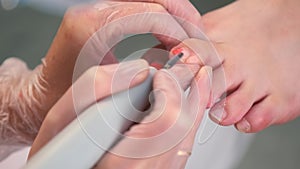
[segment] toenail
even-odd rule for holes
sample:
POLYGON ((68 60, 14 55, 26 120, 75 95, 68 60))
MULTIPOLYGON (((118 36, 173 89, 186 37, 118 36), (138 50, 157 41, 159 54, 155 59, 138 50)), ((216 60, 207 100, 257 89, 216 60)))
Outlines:
POLYGON ((238 122, 236 125, 237 129, 241 132, 247 133, 250 132, 251 128, 250 123, 244 118, 243 117, 242 121, 238 122))
POLYGON ((226 118, 227 114, 225 110, 223 109, 225 108, 219 108, 215 109, 212 109, 210 112, 210 116, 213 121, 218 123, 222 121, 226 118))

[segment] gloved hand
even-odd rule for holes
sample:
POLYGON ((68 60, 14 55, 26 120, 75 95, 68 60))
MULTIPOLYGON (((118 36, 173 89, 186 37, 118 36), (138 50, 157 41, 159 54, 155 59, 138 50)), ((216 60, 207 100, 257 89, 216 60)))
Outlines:
POLYGON ((141 82, 147 77, 148 73, 148 65, 146 61, 142 60, 126 62, 119 64, 108 65, 97 67, 99 66, 95 66, 87 70, 68 90, 50 110, 42 125, 33 145, 32 144, 31 154, 35 153, 39 149, 69 123, 77 116, 75 109, 79 113, 98 100, 105 97, 117 92, 124 90, 129 87, 137 85, 141 82), (112 83, 117 84, 112 89, 112 83), (78 89, 81 91, 72 91, 78 89), (76 99, 72 97, 81 97, 76 99), (79 96, 78 92, 80 92, 80 96, 79 96), (78 100, 78 103, 74 102, 78 100))
POLYGON ((185 30, 191 39, 192 38, 202 38, 206 39, 205 35, 201 31, 203 27, 201 19, 201 16, 199 12, 193 5, 189 0, 121 0, 119 1, 139 2, 157 3, 163 6, 180 24, 185 30))
POLYGON ((122 140, 109 152, 102 159, 95 168, 98 169, 110 169, 118 168, 123 169, 127 168, 138 169, 184 169, 192 149, 197 131, 201 122, 206 108, 210 102, 211 72, 211 68, 204 66, 197 74, 191 86, 188 96, 185 98, 183 90, 185 88, 190 76, 184 76, 181 71, 187 71, 186 68, 179 70, 175 67, 168 71, 164 70, 158 71, 154 78, 154 96, 155 100, 153 108, 149 115, 143 119, 141 123, 131 127, 129 131, 125 133, 126 137, 122 140))
POLYGON ((179 23, 159 4, 142 2, 109 2, 107 1, 90 4, 86 4, 70 8, 66 13, 59 29, 42 65, 38 66, 34 71, 29 71, 24 64, 15 59, 6 61, 1 68, 1 98, 0 127, 1 131, 0 136, 0 146, 7 147, 7 151, 1 151, 4 157, 14 149, 7 146, 10 145, 18 146, 31 144, 39 129, 40 125, 48 111, 54 104, 72 84, 72 77, 75 81, 85 70, 94 65, 112 63, 117 61, 112 57, 108 57, 114 44, 118 42, 124 35, 132 33, 138 34, 143 33, 155 33, 173 37, 167 40, 162 43, 169 44, 173 39, 182 40, 188 37, 186 33, 181 27, 179 23), (86 49, 80 52, 84 45, 86 49), (76 61, 79 66, 75 66, 76 61))
MULTIPOLYGON (((120 141, 112 151, 135 156, 141 155, 141 159, 132 159, 124 157, 119 157, 109 153, 100 162, 96 168, 119 168, 131 166, 129 168, 144 168, 146 167, 153 168, 153 164, 159 160, 165 159, 164 163, 159 164, 154 168, 182 168, 185 164, 188 158, 188 152, 191 152, 192 147, 195 135, 210 97, 211 75, 211 69, 207 67, 202 68, 198 73, 199 67, 191 70, 192 74, 188 69, 176 66, 170 70, 164 70, 158 71, 154 77, 154 106, 149 115, 145 117, 141 123, 133 126, 125 135, 129 136, 120 141), (192 82, 190 93, 186 98, 183 92, 183 88, 187 88, 194 76, 194 72, 196 75, 195 81, 192 82), (132 153, 139 147, 143 146, 143 153, 132 153), (151 138, 145 142, 141 141, 135 142, 130 138, 143 139, 151 138), (153 136, 159 136, 159 139, 150 141, 153 136), (145 154, 154 156, 151 158, 143 158, 145 154), (157 145, 164 145, 156 150, 157 145)), ((49 112, 31 149, 30 156, 34 155, 45 144, 77 116, 73 101, 74 94, 71 90, 76 88, 85 89, 80 97, 83 102, 76 105, 76 110, 82 111, 92 104, 96 102, 89 91, 95 91, 96 100, 99 100, 111 94, 111 83, 117 69, 117 65, 94 67, 83 74, 65 94, 52 108, 49 112), (96 76, 90 76, 96 74, 96 76)), ((124 90, 129 85, 123 82, 129 82, 136 73, 140 72, 136 78, 131 82, 131 86, 135 85, 145 79, 147 75, 148 66, 145 61, 134 61, 121 63, 122 70, 116 72, 127 72, 118 77, 124 77, 121 79, 116 78, 116 84, 120 84, 117 91, 124 90)))
POLYGON ((106 1, 89 4, 86 4, 70 8, 66 13, 56 36, 46 57, 46 61, 48 68, 44 70, 47 76, 46 80, 50 82, 50 86, 57 86, 58 81, 60 84, 60 90, 65 91, 71 84, 75 62, 79 63, 80 70, 77 77, 91 66, 94 65, 112 63, 117 62, 111 51, 116 44, 126 35, 131 34, 135 34, 154 33, 169 37, 163 39, 163 43, 167 46, 175 41, 177 42, 189 38, 185 31, 175 19, 160 5, 155 3, 141 2, 128 2, 106 1), (85 50, 82 52, 83 46, 85 50))

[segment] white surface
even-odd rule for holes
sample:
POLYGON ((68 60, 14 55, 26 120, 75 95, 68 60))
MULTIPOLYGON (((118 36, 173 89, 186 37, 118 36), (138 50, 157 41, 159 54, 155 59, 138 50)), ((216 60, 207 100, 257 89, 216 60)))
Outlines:
POLYGON ((233 126, 227 127, 218 126, 210 120, 208 116, 208 112, 206 112, 204 118, 196 136, 192 154, 186 166, 186 169, 234 169, 241 160, 246 152, 254 137, 254 134, 242 134, 236 130, 233 126))
POLYGON ((25 147, 27 148, 21 149, 22 150, 16 152, 12 154, 6 159, 1 162, 0 163, 0 169, 19 169, 23 167, 25 165, 27 158, 28 152, 29 154, 30 147, 25 147))

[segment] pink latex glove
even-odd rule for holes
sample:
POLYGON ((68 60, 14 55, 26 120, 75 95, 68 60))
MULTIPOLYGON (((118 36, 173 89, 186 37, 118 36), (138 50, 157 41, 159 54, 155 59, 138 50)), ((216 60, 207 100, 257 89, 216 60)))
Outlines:
POLYGON ((199 12, 193 5, 189 0, 120 0, 123 1, 136 2, 140 2, 157 3, 163 6, 171 15, 175 17, 180 24, 185 30, 191 39, 192 38, 205 38, 203 33, 202 32, 203 25, 201 21, 201 16, 199 12))
MULTIPOLYGON (((192 148, 193 143, 196 132, 208 103, 210 97, 209 93, 211 84, 211 68, 205 67, 198 72, 198 68, 190 70, 185 66, 177 66, 168 71, 164 70, 158 71, 154 77, 154 94, 155 102, 149 115, 139 124, 134 125, 126 134, 127 137, 122 140, 113 148, 112 153, 128 154, 127 157, 121 157, 108 153, 98 164, 95 168, 150 168, 183 168, 188 158, 188 154, 176 154, 182 151, 190 152, 192 148), (195 79, 192 83, 190 93, 186 98, 182 89, 188 86, 195 75, 195 79), (140 146, 144 147, 142 152, 134 151, 140 146), (138 156, 141 158, 134 160, 128 157, 129 156, 138 156), (159 139, 150 141, 153 136, 158 136, 159 139), (152 158, 145 158, 144 155, 152 155, 152 158), (136 142, 131 138, 141 139, 136 142), (143 142, 143 139, 151 139, 143 142), (164 161, 161 164, 157 161, 164 161)), ((115 92, 126 89, 129 85, 123 82, 130 82, 130 86, 134 86, 146 78, 148 70, 148 66, 146 62, 141 60, 136 61, 126 62, 121 63, 120 69, 117 71, 119 65, 112 65, 96 67, 90 69, 82 75, 57 103, 53 107, 48 114, 34 143, 30 153, 30 157, 34 154, 53 137, 76 117, 74 102, 72 89, 78 88, 88 90, 82 92, 81 99, 83 101, 76 105, 76 110, 82 111, 95 102, 94 97, 99 100, 111 94, 111 82, 119 84, 118 88, 115 92), (122 73, 121 79, 117 78, 113 79, 116 72, 122 73), (90 93, 95 91, 95 95, 90 93), (141 72, 136 76, 137 72, 141 72)))
POLYGON ((164 7, 156 3, 138 2, 98 1, 100 2, 84 4, 70 8, 66 13, 59 29, 45 58, 45 62, 47 66, 42 70, 45 75, 45 81, 48 82, 49 90, 53 92, 46 95, 56 94, 53 100, 57 101, 62 94, 71 86, 73 80, 75 81, 80 75, 92 66, 117 62, 112 53, 113 48, 125 35, 132 34, 153 33, 171 37, 162 39, 165 46, 176 43, 188 37, 188 35, 178 22, 168 13, 164 7))
POLYGON ((10 59, 3 63, 1 67, 1 82, 0 135, 0 146, 7 147, 2 149, 0 157, 5 157, 11 152, 15 150, 12 146, 30 145, 35 137, 44 118, 48 111, 54 104, 72 84, 73 75, 75 72, 74 81, 86 70, 94 65, 112 63, 117 61, 112 57, 104 57, 110 54, 110 51, 113 46, 113 42, 117 42, 124 36, 131 33, 136 33, 136 34, 152 32, 173 36, 181 40, 185 39, 187 35, 178 22, 160 5, 155 3, 129 2, 110 2, 106 1, 80 5, 69 9, 66 13, 59 29, 42 65, 39 66, 33 71, 28 70, 25 64, 15 59, 10 59), (81 57, 85 65, 82 67, 78 58, 83 47, 87 42, 92 42, 96 43, 92 51, 87 44, 85 49, 90 53, 81 57), (76 60, 81 69, 74 70, 76 60))

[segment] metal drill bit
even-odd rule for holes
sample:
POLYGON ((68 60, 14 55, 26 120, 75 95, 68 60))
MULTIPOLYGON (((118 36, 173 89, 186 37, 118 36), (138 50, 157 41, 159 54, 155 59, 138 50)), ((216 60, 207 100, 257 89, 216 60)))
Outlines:
POLYGON ((182 53, 180 53, 176 55, 172 58, 168 60, 166 64, 165 64, 163 68, 165 69, 169 69, 175 65, 183 56, 185 54, 182 53))

